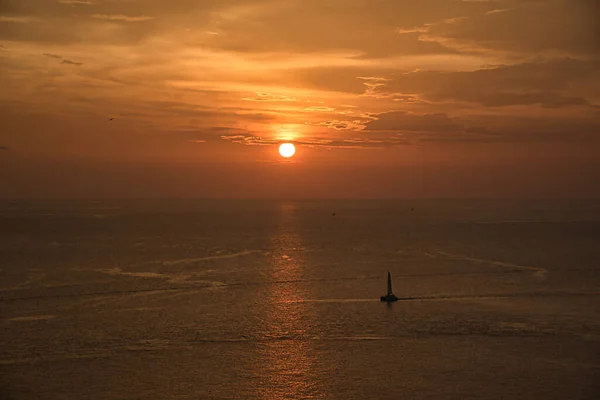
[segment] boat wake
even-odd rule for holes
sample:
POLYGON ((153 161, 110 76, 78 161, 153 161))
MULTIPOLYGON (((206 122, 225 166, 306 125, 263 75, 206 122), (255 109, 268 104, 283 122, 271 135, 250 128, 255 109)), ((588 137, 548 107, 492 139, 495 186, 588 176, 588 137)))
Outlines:
MULTIPOLYGON (((600 291, 571 291, 557 290, 555 291, 538 291, 524 292, 502 293, 474 294, 445 294, 439 295, 411 296, 399 297, 397 302, 416 301, 440 301, 496 299, 523 298, 567 297, 587 297, 600 296, 600 291)), ((361 302, 371 303, 380 302, 375 298, 340 298, 336 299, 308 299, 286 300, 280 301, 283 303, 363 303, 361 302)))

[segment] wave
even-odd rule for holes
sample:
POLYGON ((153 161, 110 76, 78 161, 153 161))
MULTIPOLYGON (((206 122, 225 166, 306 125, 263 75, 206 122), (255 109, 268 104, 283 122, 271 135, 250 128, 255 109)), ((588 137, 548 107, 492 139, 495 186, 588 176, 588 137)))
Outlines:
POLYGON ((167 261, 161 261, 162 265, 168 266, 193 264, 199 262, 213 260, 235 258, 245 256, 258 253, 263 253, 263 250, 247 250, 228 254, 208 256, 196 258, 187 258, 175 260, 167 261))
POLYGON ((225 286, 226 284, 222 282, 202 279, 196 279, 197 277, 206 275, 207 271, 190 273, 169 273, 147 272, 143 271, 139 272, 130 272, 124 271, 120 268, 116 267, 115 268, 98 270, 100 272, 111 275, 126 276, 155 279, 163 279, 167 280, 171 283, 184 283, 203 284, 207 286, 217 287, 225 286))
POLYGON ((533 272, 534 276, 540 278, 544 278, 548 272, 546 269, 540 267, 532 266, 528 266, 494 260, 484 259, 460 255, 450 253, 438 250, 434 251, 435 254, 425 253, 427 256, 435 258, 436 254, 450 259, 470 261, 471 262, 481 264, 486 264, 514 270, 523 271, 529 271, 533 272))
MULTIPOLYGON (((77 298, 94 297, 117 296, 121 296, 148 293, 162 293, 182 291, 196 291, 203 288, 208 289, 217 287, 226 286, 226 284, 222 282, 210 281, 196 281, 194 282, 190 282, 189 286, 170 287, 160 288, 135 289, 129 290, 102 291, 79 293, 70 293, 48 294, 17 297, 0 297, 0 302, 8 302, 28 300, 54 299, 61 298, 77 298)), ((77 287, 77 285, 73 285, 73 287, 77 287)))
POLYGON ((560 222, 562 221, 558 221, 536 220, 499 220, 497 221, 477 221, 476 224, 528 224, 547 223, 560 222))
POLYGON ((122 308, 120 309, 118 308, 111 311, 115 312, 148 312, 161 311, 165 309, 165 307, 136 307, 132 308, 122 308))
POLYGON ((287 300, 283 300, 282 303, 351 303, 364 302, 368 302, 381 301, 377 298, 341 298, 337 299, 307 299, 287 300))
POLYGON ((168 275, 159 273, 151 272, 127 272, 122 270, 121 268, 116 267, 114 268, 97 270, 100 272, 110 275, 128 276, 146 278, 152 278, 167 279, 171 278, 168 275))
POLYGON ((56 316, 52 315, 37 315, 35 316, 26 316, 10 318, 9 317, 8 321, 21 322, 33 321, 46 320, 56 318, 56 316))

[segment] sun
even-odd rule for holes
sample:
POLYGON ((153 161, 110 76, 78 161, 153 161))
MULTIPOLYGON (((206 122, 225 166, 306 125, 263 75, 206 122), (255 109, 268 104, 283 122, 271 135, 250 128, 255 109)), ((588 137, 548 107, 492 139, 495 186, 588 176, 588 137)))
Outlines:
POLYGON ((282 143, 279 147, 279 151, 280 155, 286 158, 292 157, 295 153, 296 150, 294 145, 291 143, 282 143))

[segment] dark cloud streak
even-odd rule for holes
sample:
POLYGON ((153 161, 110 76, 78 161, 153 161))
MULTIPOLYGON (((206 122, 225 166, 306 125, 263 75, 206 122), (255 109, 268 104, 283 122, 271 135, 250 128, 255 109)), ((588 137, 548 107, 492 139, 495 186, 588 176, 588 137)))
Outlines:
POLYGON ((73 60, 64 59, 61 63, 61 64, 65 64, 69 65, 80 66, 84 64, 80 62, 71 61, 73 60))

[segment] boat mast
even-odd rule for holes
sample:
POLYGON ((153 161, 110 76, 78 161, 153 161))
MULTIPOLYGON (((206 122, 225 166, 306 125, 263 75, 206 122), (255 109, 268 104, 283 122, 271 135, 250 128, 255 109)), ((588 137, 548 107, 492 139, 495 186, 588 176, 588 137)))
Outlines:
POLYGON ((391 273, 388 271, 387 292, 387 294, 390 295, 392 294, 392 286, 391 277, 391 273))

